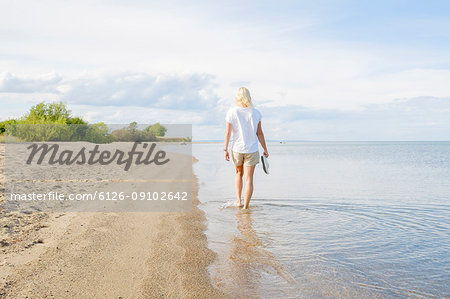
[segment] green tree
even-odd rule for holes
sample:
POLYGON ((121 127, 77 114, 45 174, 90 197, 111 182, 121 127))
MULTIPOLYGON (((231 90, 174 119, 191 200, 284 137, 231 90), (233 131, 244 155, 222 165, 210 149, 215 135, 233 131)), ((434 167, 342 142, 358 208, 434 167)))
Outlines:
POLYGON ((58 102, 48 103, 42 102, 31 107, 28 113, 21 120, 25 123, 31 124, 52 123, 67 123, 67 120, 71 118, 71 111, 67 109, 63 102, 58 102))
POLYGON ((132 134, 136 134, 136 133, 138 130, 137 126, 137 122, 133 122, 129 124, 127 128, 128 131, 132 134))
POLYGON ((149 132, 153 135, 159 137, 165 136, 167 129, 158 122, 146 128, 145 130, 149 132))
POLYGON ((31 107, 29 111, 25 116, 18 120, 14 126, 6 133, 20 138, 26 141, 79 141, 84 140, 88 124, 79 117, 73 117, 70 111, 63 102, 57 102, 49 103, 41 102, 31 107))
POLYGON ((25 116, 18 120, 10 121, 13 125, 8 127, 6 122, 0 123, 0 133, 2 129, 2 124, 6 129, 8 134, 19 138, 25 141, 87 141, 97 143, 105 143, 112 142, 114 138, 108 131, 107 126, 103 123, 89 124, 79 117, 73 116, 70 111, 63 102, 48 103, 43 102, 31 107, 29 111, 25 116))
POLYGON ((4 134, 8 125, 13 125, 17 123, 17 120, 15 119, 11 119, 7 120, 0 122, 0 134, 4 134))
POLYGON ((95 143, 108 143, 113 142, 114 138, 109 132, 107 125, 102 122, 98 122, 100 123, 92 124, 87 125, 87 129, 85 137, 86 141, 92 142, 95 143))
POLYGON ((82 118, 78 117, 70 117, 66 120, 66 124, 75 124, 79 125, 83 124, 87 124, 87 122, 85 122, 82 118))
POLYGON ((114 138, 115 141, 129 142, 134 141, 132 142, 141 141, 139 142, 148 141, 154 141, 155 139, 154 135, 148 130, 147 129, 143 130, 139 130, 138 128, 138 124, 135 122, 131 122, 127 127, 120 129, 115 130, 111 133, 114 138))

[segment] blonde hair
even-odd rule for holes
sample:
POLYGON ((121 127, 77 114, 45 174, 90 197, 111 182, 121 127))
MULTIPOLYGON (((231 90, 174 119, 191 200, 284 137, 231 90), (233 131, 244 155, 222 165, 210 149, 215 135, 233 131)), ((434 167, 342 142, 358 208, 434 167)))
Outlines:
POLYGON ((252 107, 253 105, 251 98, 250 93, 248 89, 244 87, 240 87, 237 92, 236 97, 236 103, 241 105, 243 107, 252 107))

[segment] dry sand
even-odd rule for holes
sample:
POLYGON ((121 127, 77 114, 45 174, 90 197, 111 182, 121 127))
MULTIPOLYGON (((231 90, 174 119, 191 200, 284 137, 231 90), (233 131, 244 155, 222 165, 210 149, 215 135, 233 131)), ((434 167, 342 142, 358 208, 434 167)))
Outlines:
POLYGON ((156 298, 164 297, 175 298, 221 298, 225 295, 212 286, 206 267, 213 262, 215 254, 207 248, 207 240, 204 234, 205 224, 205 215, 197 206, 198 181, 193 180, 193 212, 177 213, 50 213, 11 213, 3 210, 2 204, 5 200, 4 187, 5 178, 3 168, 5 154, 4 145, 0 145, 0 248, 2 252, 0 260, 0 298, 156 298))

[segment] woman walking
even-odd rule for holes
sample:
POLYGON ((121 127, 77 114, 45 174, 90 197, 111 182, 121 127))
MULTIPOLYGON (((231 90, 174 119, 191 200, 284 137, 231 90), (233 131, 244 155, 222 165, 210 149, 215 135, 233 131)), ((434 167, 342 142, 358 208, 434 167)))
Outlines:
POLYGON ((230 161, 230 155, 228 149, 231 133, 232 135, 231 157, 236 169, 235 184, 237 198, 235 204, 236 206, 241 207, 241 197, 243 186, 243 177, 245 174, 245 180, 244 203, 243 208, 248 209, 253 191, 253 176, 256 164, 259 164, 258 140, 264 151, 263 156, 269 157, 261 124, 262 115, 257 109, 253 107, 249 90, 244 87, 240 87, 236 95, 236 106, 229 109, 226 115, 226 123, 224 147, 224 153, 226 161, 230 161))

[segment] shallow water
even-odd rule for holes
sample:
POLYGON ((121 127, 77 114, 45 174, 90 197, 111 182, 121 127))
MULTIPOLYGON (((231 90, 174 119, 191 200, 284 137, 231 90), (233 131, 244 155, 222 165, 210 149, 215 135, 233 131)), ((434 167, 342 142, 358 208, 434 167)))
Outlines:
POLYGON ((269 143, 271 175, 265 175, 258 164, 255 175, 255 192, 248 212, 227 206, 234 200, 234 170, 232 164, 223 160, 222 144, 194 144, 193 153, 200 161, 193 166, 200 183, 199 196, 201 207, 206 213, 208 227, 206 232, 210 248, 217 253, 217 261, 209 268, 214 284, 233 297, 290 298, 331 297, 450 297, 450 142, 289 142, 285 144, 269 143))

